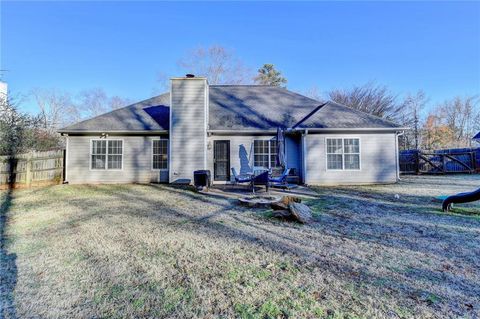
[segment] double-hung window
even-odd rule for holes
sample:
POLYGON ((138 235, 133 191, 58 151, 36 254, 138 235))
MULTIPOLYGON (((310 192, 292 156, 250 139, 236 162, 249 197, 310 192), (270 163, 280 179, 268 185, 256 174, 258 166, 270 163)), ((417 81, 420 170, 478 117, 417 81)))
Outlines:
POLYGON ((96 170, 122 170, 123 154, 123 140, 103 140, 92 140, 91 145, 91 169, 96 170))
POLYGON ((254 140, 254 167, 262 167, 268 169, 277 167, 277 140, 254 140))
POLYGON ((166 139, 158 139, 152 141, 152 168, 155 170, 164 170, 168 168, 168 140, 166 139))
POLYGON ((326 138, 327 150, 327 170, 360 170, 360 140, 357 138, 326 138))

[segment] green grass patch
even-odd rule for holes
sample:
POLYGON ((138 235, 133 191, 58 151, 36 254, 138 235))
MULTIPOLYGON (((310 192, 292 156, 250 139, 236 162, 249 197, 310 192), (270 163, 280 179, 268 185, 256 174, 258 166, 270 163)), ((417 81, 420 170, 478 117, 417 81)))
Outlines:
POLYGON ((37 240, 33 240, 13 241, 12 244, 14 245, 14 249, 17 254, 32 255, 34 255, 38 253, 43 250, 48 249, 48 245, 44 240, 38 239, 37 240))
POLYGON ((168 314, 175 310, 181 303, 186 304, 190 303, 194 296, 194 292, 192 288, 186 288, 181 286, 179 287, 167 287, 163 292, 163 312, 168 314))
POLYGON ((473 217, 477 219, 480 219, 480 210, 476 209, 478 208, 468 207, 460 207, 456 206, 449 211, 450 214, 466 216, 473 217))
POLYGON ((133 307, 137 310, 142 310, 145 304, 145 299, 142 295, 142 297, 137 298, 132 301, 132 303, 133 307))
POLYGON ((75 251, 75 252, 67 256, 64 260, 64 264, 67 266, 74 266, 82 262, 83 261, 88 260, 89 257, 88 254, 82 251, 75 251))
POLYGON ((234 307, 236 314, 239 318, 246 319, 272 319, 279 318, 287 316, 280 316, 284 313, 281 307, 273 300, 270 299, 259 305, 237 304, 234 307))
POLYGON ((268 280, 272 276, 272 272, 268 269, 261 266, 251 265, 233 265, 227 273, 227 278, 230 282, 244 286, 249 287, 254 287, 258 285, 260 281, 268 280))
POLYGON ((236 304, 234 308, 238 318, 253 318, 257 319, 270 318, 299 318, 316 316, 317 317, 325 317, 326 313, 325 309, 319 303, 315 301, 312 294, 300 295, 294 295, 288 298, 280 293, 266 298, 264 301, 257 304, 248 304, 242 303, 236 304))

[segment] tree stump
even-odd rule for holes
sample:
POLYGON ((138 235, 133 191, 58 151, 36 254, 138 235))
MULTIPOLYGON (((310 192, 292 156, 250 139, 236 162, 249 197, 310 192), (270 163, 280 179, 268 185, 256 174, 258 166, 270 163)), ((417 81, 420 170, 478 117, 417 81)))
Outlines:
POLYGON ((292 196, 284 196, 280 202, 288 206, 291 202, 301 203, 301 198, 292 196))

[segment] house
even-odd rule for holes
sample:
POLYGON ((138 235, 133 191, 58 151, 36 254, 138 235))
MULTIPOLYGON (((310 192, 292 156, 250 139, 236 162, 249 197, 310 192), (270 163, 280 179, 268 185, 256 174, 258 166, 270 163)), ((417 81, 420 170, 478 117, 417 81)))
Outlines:
POLYGON ((285 146, 287 167, 291 168, 300 181, 306 184, 342 184, 393 183, 399 178, 397 136, 404 129, 393 123, 364 113, 333 102, 323 103, 279 87, 252 85, 209 85, 207 78, 189 76, 171 79, 170 92, 110 112, 63 128, 59 132, 66 136, 66 165, 65 180, 70 183, 117 183, 140 182, 192 183, 194 170, 209 169, 212 173, 214 183, 225 183, 231 180, 231 166, 241 173, 251 172, 254 167, 274 168, 276 164, 276 131, 278 127, 285 129, 285 146))

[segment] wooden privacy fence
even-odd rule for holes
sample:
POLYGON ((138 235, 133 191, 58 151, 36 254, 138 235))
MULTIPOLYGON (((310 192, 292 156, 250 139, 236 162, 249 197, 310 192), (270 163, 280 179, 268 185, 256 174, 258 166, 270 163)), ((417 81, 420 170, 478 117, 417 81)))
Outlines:
POLYGON ((0 188, 3 189, 13 186, 15 188, 27 187, 44 185, 59 184, 63 182, 64 170, 64 150, 54 150, 42 152, 33 152, 11 156, 0 156, 0 188))
POLYGON ((400 152, 399 156, 400 172, 406 174, 434 174, 457 173, 471 173, 478 172, 480 168, 478 161, 480 158, 480 148, 475 149, 457 149, 430 151, 410 150, 400 152))

